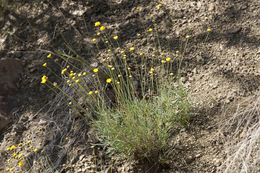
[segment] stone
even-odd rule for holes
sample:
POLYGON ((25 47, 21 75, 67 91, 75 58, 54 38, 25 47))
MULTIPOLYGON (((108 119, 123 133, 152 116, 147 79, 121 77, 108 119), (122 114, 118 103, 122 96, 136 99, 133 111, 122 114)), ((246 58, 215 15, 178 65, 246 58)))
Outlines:
POLYGON ((22 72, 22 63, 17 59, 2 59, 4 60, 0 60, 0 131, 8 126, 8 125, 11 121, 11 114, 12 106, 14 106, 15 98, 14 96, 18 89, 17 84, 16 84, 19 77, 22 72))

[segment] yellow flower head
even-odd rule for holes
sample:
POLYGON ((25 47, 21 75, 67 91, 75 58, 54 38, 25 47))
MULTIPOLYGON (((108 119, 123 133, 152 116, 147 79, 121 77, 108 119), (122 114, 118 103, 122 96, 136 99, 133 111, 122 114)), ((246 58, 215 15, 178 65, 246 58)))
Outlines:
POLYGON ((70 139, 67 137, 64 139, 68 141, 70 139))
POLYGON ((64 74, 67 70, 67 68, 66 68, 62 70, 61 73, 62 74, 64 74))
POLYGON ((91 40, 94 42, 96 42, 96 38, 95 38, 91 40))
POLYGON ((129 66, 128 68, 129 72, 131 69, 129 66))
POLYGON ((18 163, 20 167, 21 166, 22 166, 24 162, 25 161, 21 161, 18 163))
POLYGON ((79 72, 78 77, 81 77, 83 75, 80 73, 79 72))
POLYGON ((161 62, 163 65, 166 61, 165 60, 161 60, 161 62))
POLYGON ((107 44, 110 42, 106 41, 104 42, 107 44))
POLYGON ((93 93, 93 91, 89 91, 89 95, 92 95, 93 93))
POLYGON ((111 52, 111 49, 108 49, 108 52, 111 52))
POLYGON ((17 155, 16 153, 15 153, 11 156, 15 158, 17 155))
MULTIPOLYGON (((43 84, 47 82, 48 78, 48 77, 44 75, 42 78, 41 84, 42 82, 43 84)), ((28 140, 28 142, 29 142, 29 141, 28 140)))
POLYGON ((69 105, 72 105, 72 102, 69 102, 69 105))
POLYGON ((158 7, 162 7, 162 4, 158 4, 158 7))
POLYGON ((18 156, 20 159, 23 155, 24 154, 19 154, 18 156))
POLYGON ((122 75, 118 75, 119 79, 121 76, 122 75))
POLYGON ((148 32, 152 32, 154 30, 151 28, 149 28, 148 32))
POLYGON ((99 91, 95 91, 95 94, 99 93, 97 92, 99 91))
POLYGON ((95 73, 96 73, 100 70, 97 68, 96 68, 92 71, 95 73))
POLYGON ((107 84, 108 83, 111 83, 113 81, 111 80, 113 79, 110 78, 106 79, 107 84))
POLYGON ((124 50, 121 50, 120 53, 123 54, 124 54, 124 50))
POLYGON ((118 39, 118 36, 114 36, 113 39, 116 40, 118 39))
POLYGON ((175 73, 170 73, 170 76, 173 76, 174 74, 175 73))
POLYGON ((186 39, 189 39, 191 37, 188 35, 187 34, 186 39))
POLYGON ((153 68, 152 67, 150 71, 153 72, 156 70, 153 68))
POLYGON ((139 37, 142 35, 139 33, 136 35, 139 37))
POLYGON ((206 30, 209 32, 211 32, 213 30, 209 28, 209 29, 206 30))
POLYGON ((140 53, 140 56, 144 55, 142 54, 144 53, 140 53))
POLYGON ((176 54, 179 54, 179 51, 177 49, 176 54))
POLYGON ((102 34, 99 32, 98 31, 97 36, 100 36, 102 34))
POLYGON ((104 31, 105 30, 105 26, 101 26, 100 29, 102 31, 104 31))
POLYGON ((22 141, 21 143, 18 144, 19 147, 23 145, 22 141))
POLYGON ((31 142, 30 139, 27 143, 28 144, 32 143, 31 142))
POLYGON ((48 54, 47 57, 47 58, 51 58, 52 54, 48 54))
POLYGON ((10 150, 12 150, 16 149, 16 146, 14 145, 13 144, 10 148, 10 150))
POLYGON ((129 78, 132 78, 132 75, 129 75, 129 78))
POLYGON ((10 171, 14 171, 14 168, 10 168, 10 171))
POLYGON ((7 172, 11 169, 7 168, 6 171, 7 172))
POLYGON ((53 84, 54 87, 57 87, 57 83, 55 81, 53 84))
POLYGON ((140 8, 139 7, 136 8, 139 12, 140 8))
POLYGON ((92 76, 93 77, 95 77, 94 73, 92 76))
POLYGON ((87 75, 86 74, 86 72, 83 72, 83 76, 87 75))
POLYGON ((111 69, 112 71, 116 69, 114 68, 113 66, 111 69))
POLYGON ((134 47, 130 47, 130 50, 133 51, 136 49, 134 47))
POLYGON ((80 82, 79 81, 79 79, 75 80, 76 83, 80 82))
POLYGON ((97 27, 101 25, 101 22, 97 21, 96 23, 95 21, 95 26, 97 27))
POLYGON ((41 66, 46 67, 47 65, 47 63, 45 63, 41 66))
POLYGON ((34 149, 34 152, 37 152, 38 150, 39 149, 34 149))
POLYGON ((169 57, 167 57, 166 60, 168 62, 172 59, 169 57))

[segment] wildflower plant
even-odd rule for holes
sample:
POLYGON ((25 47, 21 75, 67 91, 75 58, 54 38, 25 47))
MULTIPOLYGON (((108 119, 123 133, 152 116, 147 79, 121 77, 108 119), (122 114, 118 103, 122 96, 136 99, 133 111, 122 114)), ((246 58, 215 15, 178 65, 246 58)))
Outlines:
MULTIPOLYGON (((138 37, 145 35, 152 40, 156 51, 152 56, 148 56, 140 47, 130 46, 123 50, 120 44, 120 35, 110 35, 106 33, 107 27, 100 22, 94 22, 98 38, 93 38, 93 44, 95 44, 100 56, 97 67, 91 67, 89 63, 68 45, 68 49, 75 55, 70 55, 56 50, 47 56, 48 62, 45 62, 43 66, 48 69, 49 61, 59 57, 64 63, 55 62, 61 69, 60 74, 55 74, 58 81, 49 81, 48 76, 42 75, 41 83, 51 88, 55 93, 62 92, 67 98, 68 105, 87 123, 95 128, 97 137, 106 148, 108 153, 112 156, 116 155, 125 158, 131 158, 139 160, 145 160, 152 163, 160 163, 167 157, 170 150, 169 141, 174 129, 185 127, 189 124, 189 113, 191 105, 180 81, 181 67, 185 52, 191 36, 187 34, 183 39, 180 49, 173 55, 165 55, 162 50, 156 24, 154 23, 153 27, 146 28, 144 33, 139 33, 138 37), (73 92, 68 92, 63 88, 64 84, 73 92), (79 103, 79 98, 83 99, 83 102, 79 103)), ((162 3, 157 5, 162 8, 162 3)))

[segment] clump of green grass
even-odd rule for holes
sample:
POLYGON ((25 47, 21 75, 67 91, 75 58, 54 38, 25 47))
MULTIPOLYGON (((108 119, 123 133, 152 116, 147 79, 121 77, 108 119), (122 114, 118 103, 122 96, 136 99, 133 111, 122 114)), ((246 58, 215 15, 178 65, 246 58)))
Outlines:
POLYGON ((174 87, 171 83, 164 83, 164 85, 160 86, 158 95, 148 100, 135 98, 127 101, 116 109, 110 108, 105 109, 99 112, 99 119, 93 122, 94 126, 96 129, 97 135, 101 141, 107 148, 108 153, 112 155, 117 155, 123 158, 130 158, 141 161, 147 161, 151 163, 160 163, 167 159, 168 154, 170 150, 169 145, 169 140, 175 127, 184 127, 188 124, 189 118, 190 104, 187 98, 187 95, 183 89, 174 87))

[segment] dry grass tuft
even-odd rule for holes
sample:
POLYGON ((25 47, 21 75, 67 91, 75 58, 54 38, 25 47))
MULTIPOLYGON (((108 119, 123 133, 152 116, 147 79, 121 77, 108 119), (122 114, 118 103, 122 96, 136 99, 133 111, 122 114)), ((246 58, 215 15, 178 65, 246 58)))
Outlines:
POLYGON ((236 111, 226 123, 224 127, 223 126, 223 131, 228 133, 227 139, 225 144, 226 152, 226 157, 225 161, 220 168, 220 172, 230 173, 231 172, 248 172, 253 173, 260 172, 260 93, 254 95, 238 105, 236 111))

